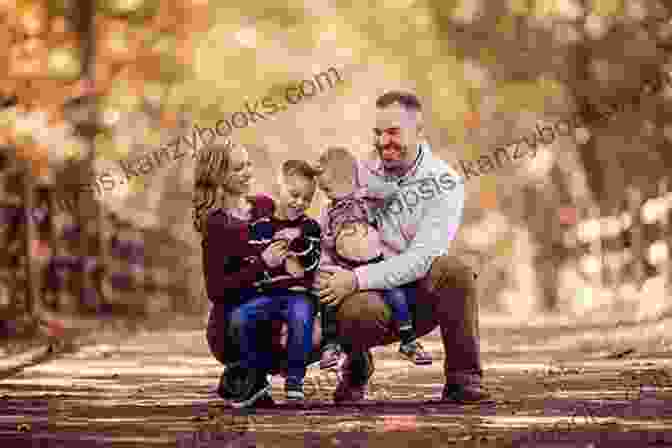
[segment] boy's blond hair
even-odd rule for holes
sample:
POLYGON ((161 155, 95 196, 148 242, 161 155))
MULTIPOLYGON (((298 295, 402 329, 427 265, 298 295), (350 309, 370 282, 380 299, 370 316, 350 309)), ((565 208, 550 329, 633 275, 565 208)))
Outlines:
POLYGON ((286 178, 294 176, 298 176, 308 180, 314 182, 317 175, 319 175, 319 171, 314 168, 306 161, 294 159, 284 161, 277 175, 276 182, 276 189, 285 183, 286 178))

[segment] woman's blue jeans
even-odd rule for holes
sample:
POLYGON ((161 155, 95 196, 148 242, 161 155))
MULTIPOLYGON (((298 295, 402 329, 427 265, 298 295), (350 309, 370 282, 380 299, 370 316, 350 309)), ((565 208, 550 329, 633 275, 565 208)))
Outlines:
POLYGON ((288 329, 287 349, 288 353, 288 380, 303 382, 305 375, 308 358, 312 350, 312 335, 315 316, 313 300, 306 294, 289 291, 282 291, 256 297, 239 306, 230 313, 229 330, 234 338, 239 342, 241 367, 269 371, 273 366, 274 360, 270 341, 259 340, 258 323, 273 320, 286 320, 288 329))

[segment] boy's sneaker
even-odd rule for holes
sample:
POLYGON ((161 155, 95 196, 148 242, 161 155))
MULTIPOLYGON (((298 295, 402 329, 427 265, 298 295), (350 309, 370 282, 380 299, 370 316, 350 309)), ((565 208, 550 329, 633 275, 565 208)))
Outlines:
POLYGON ((242 369, 237 363, 226 367, 221 376, 218 388, 217 389, 217 394, 222 398, 226 400, 231 400, 244 393, 245 389, 250 387, 250 380, 246 370, 242 369))
POLYGON ((320 369, 327 369, 336 366, 339 362, 343 353, 343 352, 339 344, 327 344, 322 351, 320 363, 320 369))
POLYGON ((432 364, 432 358, 430 354, 424 350, 421 344, 417 341, 412 341, 406 344, 401 344, 399 349, 399 353, 402 358, 407 360, 417 365, 427 365, 432 364))
POLYGON ((266 375, 259 372, 253 371, 249 373, 256 379, 251 387, 248 387, 244 393, 231 400, 231 406, 238 409, 243 408, 252 407, 260 400, 265 403, 270 397, 272 387, 267 378, 266 375))
POLYGON ((292 380, 289 377, 285 384, 286 399, 289 401, 296 402, 305 400, 305 395, 303 390, 303 386, 302 382, 292 380))

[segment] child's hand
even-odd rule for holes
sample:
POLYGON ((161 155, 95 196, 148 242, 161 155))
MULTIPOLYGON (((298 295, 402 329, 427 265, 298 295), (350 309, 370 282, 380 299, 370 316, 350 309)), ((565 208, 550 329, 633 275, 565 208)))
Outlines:
POLYGON ((285 240, 280 240, 272 243, 267 247, 261 255, 262 258, 268 267, 273 268, 277 267, 284 261, 287 256, 288 250, 288 244, 285 240))
POLYGON ((301 233, 299 229, 295 228, 285 228, 275 233, 274 238, 281 239, 292 240, 299 237, 301 233))
POLYGON ((296 256, 288 256, 285 261, 285 268, 288 273, 295 278, 300 278, 304 276, 305 270, 296 256))

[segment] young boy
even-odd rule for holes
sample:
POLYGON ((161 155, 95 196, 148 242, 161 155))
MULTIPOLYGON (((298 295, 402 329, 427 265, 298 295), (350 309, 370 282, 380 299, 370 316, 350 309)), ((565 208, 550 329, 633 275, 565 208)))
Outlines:
POLYGON ((272 214, 250 224, 250 243, 262 252, 273 243, 281 241, 283 262, 276 267, 267 269, 255 286, 259 288, 261 299, 266 301, 264 305, 268 312, 259 314, 274 319, 287 320, 288 333, 287 346, 288 354, 287 375, 285 387, 287 400, 304 400, 303 386, 306 370, 306 364, 312 351, 313 335, 313 327, 316 311, 315 296, 312 292, 313 284, 320 261, 321 251, 321 230, 318 223, 304 214, 312 202, 316 187, 315 178, 316 172, 305 161, 289 160, 282 165, 272 214))
MULTIPOLYGON (((331 201, 321 218, 323 241, 322 265, 333 264, 349 269, 383 260, 383 245, 376 227, 373 210, 382 200, 369 192, 357 188, 357 160, 346 148, 333 147, 324 152, 319 159, 320 173, 318 180, 318 185, 331 201)), ((410 361, 417 365, 432 364, 432 358, 417 341, 404 290, 399 288, 382 291, 384 300, 392 309, 394 319, 398 322, 401 341, 399 353, 402 358, 410 361)), ((321 308, 323 329, 322 334, 324 342, 320 364, 321 369, 330 368, 337 364, 342 354, 342 348, 336 340, 335 315, 336 309, 326 305, 321 308)))

